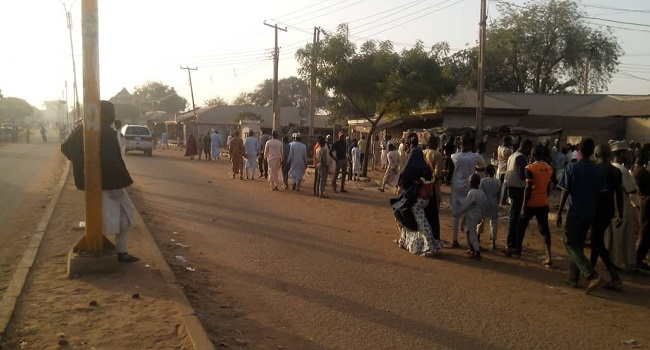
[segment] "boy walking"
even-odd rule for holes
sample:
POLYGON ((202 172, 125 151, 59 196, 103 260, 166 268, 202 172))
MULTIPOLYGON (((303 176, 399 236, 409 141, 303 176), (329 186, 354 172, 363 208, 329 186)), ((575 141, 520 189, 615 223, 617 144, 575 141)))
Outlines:
POLYGON ((471 259, 477 260, 481 260, 480 248, 477 233, 477 227, 484 216, 485 212, 485 207, 487 200, 486 195, 479 188, 481 179, 477 173, 471 175, 470 180, 470 189, 467 195, 464 205, 454 214, 454 218, 459 218, 457 217, 465 213, 465 226, 464 231, 466 232, 469 249, 468 250, 471 259))
POLYGON ((480 183, 479 188, 486 196, 485 213, 479 229, 479 236, 483 231, 489 219, 490 227, 490 239, 492 242, 492 249, 496 249, 496 243, 498 228, 498 214, 501 186, 501 182, 495 177, 496 169, 493 165, 486 165, 486 173, 487 177, 483 178, 480 183))

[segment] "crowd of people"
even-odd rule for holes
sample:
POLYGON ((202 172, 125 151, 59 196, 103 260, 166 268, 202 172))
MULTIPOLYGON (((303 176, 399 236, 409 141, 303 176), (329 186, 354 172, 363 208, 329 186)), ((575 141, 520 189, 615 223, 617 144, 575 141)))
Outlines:
POLYGON ((439 150, 437 137, 430 137, 426 145, 421 145, 416 133, 409 133, 398 147, 387 141, 386 152, 382 156, 382 165, 387 170, 378 190, 383 191, 386 185, 397 186, 399 196, 390 200, 399 232, 398 245, 414 254, 425 256, 434 256, 443 245, 439 223, 440 183, 450 184, 450 205, 452 216, 451 248, 460 248, 458 234, 462 230, 466 237, 468 257, 481 261, 480 237, 489 222, 492 248, 497 250, 498 209, 509 207, 506 245, 502 251, 505 256, 516 258, 521 256, 527 229, 531 220, 535 217, 545 248, 544 266, 552 267, 549 195, 556 189, 562 191, 556 213, 556 225, 563 230, 563 243, 571 260, 569 285, 577 287, 582 276, 588 280, 588 293, 602 286, 614 289, 619 288, 622 283, 620 272, 634 270, 650 272, 646 259, 650 248, 650 175, 648 162, 650 158, 650 144, 632 148, 626 141, 613 141, 599 145, 589 138, 583 139, 578 145, 559 148, 557 139, 554 143, 535 144, 529 139, 516 140, 507 135, 492 157, 486 157, 484 144, 474 148, 474 141, 467 135, 451 139, 439 150), (603 262, 611 278, 606 282, 594 268, 599 257, 603 262), (590 257, 585 256, 584 249, 588 245, 591 249, 590 257), (568 202, 568 210, 565 215, 565 207, 568 202), (403 156, 405 163, 400 165, 403 156))

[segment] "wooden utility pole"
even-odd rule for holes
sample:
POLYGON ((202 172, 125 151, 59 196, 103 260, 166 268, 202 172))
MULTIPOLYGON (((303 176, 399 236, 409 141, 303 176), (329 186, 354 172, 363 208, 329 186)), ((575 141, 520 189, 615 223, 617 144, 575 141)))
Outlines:
POLYGON ((481 0, 481 9, 479 27, 479 51, 478 74, 478 89, 477 93, 478 97, 476 113, 476 128, 475 141, 477 149, 479 144, 483 141, 483 122, 485 111, 485 51, 487 11, 486 0, 481 0))
POLYGON ((279 52, 278 43, 278 30, 283 30, 281 31, 287 32, 287 28, 278 28, 277 24, 271 25, 264 22, 264 25, 275 29, 274 59, 273 87, 272 108, 273 112, 272 123, 272 130, 277 130, 277 120, 279 117, 280 111, 280 107, 278 103, 278 90, 279 86, 278 81, 279 52))
POLYGON ((197 67, 193 68, 186 66, 185 67, 181 66, 180 65, 180 69, 184 69, 187 70, 189 79, 189 83, 191 91, 192 107, 194 120, 196 120, 196 112, 195 101, 193 91, 192 79, 191 75, 191 71, 197 71, 198 69, 197 67))
POLYGON ((312 64, 310 76, 310 99, 309 122, 309 136, 314 136, 314 122, 316 110, 315 104, 316 98, 316 75, 318 59, 318 53, 317 46, 319 41, 320 35, 320 27, 314 27, 313 41, 312 52, 312 64))
POLYGON ((583 88, 583 94, 588 94, 589 92, 589 58, 586 58, 585 61, 584 65, 583 88))
POLYGON ((76 62, 74 53, 74 49, 72 33, 72 20, 71 13, 66 7, 65 3, 61 2, 64 8, 66 15, 66 23, 69 33, 69 38, 70 42, 72 63, 73 75, 73 91, 74 113, 75 121, 80 118, 78 91, 77 79, 76 70, 76 62))

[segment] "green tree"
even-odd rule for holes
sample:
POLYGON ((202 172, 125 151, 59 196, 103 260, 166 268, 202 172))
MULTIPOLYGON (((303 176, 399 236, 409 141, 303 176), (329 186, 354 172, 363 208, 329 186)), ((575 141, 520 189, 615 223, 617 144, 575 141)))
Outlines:
POLYGON ((263 119, 260 114, 255 113, 250 111, 245 111, 240 113, 236 116, 236 117, 234 121, 237 123, 240 121, 245 120, 258 120, 263 123, 263 119))
POLYGON ((188 100, 178 95, 174 88, 166 85, 160 82, 155 82, 149 81, 143 85, 134 87, 134 95, 142 102, 142 112, 162 110, 170 114, 176 114, 186 109, 188 100))
MULTIPOLYGON (((486 90, 498 91, 546 93, 582 92, 586 64, 588 63, 589 92, 599 92, 606 88, 617 68, 622 51, 616 39, 610 32, 592 28, 585 20, 586 15, 575 0, 556 0, 546 1, 536 0, 523 6, 516 6, 506 3, 497 4, 503 16, 489 25, 486 35, 486 90)), ((472 47, 454 54, 446 61, 456 72, 459 84, 464 86, 477 87, 477 47, 472 47)))
POLYGON ((0 101, 0 116, 7 120, 11 120, 17 122, 25 118, 26 117, 34 115, 35 111, 35 108, 23 99, 14 97, 3 97, 0 101))
POLYGON ((219 96, 218 96, 209 99, 204 102, 204 103, 207 107, 214 106, 224 106, 228 105, 228 102, 223 98, 219 96))
MULTIPOLYGON (((307 81, 295 76, 288 77, 278 80, 278 102, 283 107, 308 107, 310 99, 310 89, 307 81)), ((273 79, 266 79, 261 83, 251 92, 247 93, 247 98, 253 105, 262 106, 272 106, 273 79)), ((318 91, 315 102, 316 108, 321 108, 325 106, 326 101, 325 96, 322 92, 318 91)))
MULTIPOLYGON (((383 118, 407 115, 420 109, 425 105, 432 105, 455 91, 454 82, 443 71, 440 57, 434 53, 426 51, 421 42, 417 42, 413 48, 397 53, 389 41, 367 41, 358 49, 348 38, 348 27, 344 24, 339 26, 337 31, 318 44, 317 50, 312 50, 312 43, 297 51, 296 56, 301 64, 300 72, 304 78, 312 74, 313 52, 318 52, 315 72, 318 85, 331 95, 326 107, 335 119, 360 118, 366 119, 371 124, 370 135, 374 134, 377 126, 383 118)), ((368 156, 363 161, 362 175, 366 177, 368 156)), ((364 152, 370 155, 370 142, 367 142, 364 152)))

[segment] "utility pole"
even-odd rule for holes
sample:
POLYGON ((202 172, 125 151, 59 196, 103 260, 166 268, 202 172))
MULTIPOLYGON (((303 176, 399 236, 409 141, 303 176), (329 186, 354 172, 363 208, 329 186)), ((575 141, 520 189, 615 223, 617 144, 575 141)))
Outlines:
POLYGON ((277 130, 277 120, 279 117, 280 107, 278 104, 278 90, 279 86, 278 79, 279 54, 278 41, 278 30, 283 30, 281 31, 287 32, 287 28, 278 28, 277 24, 271 25, 264 22, 264 25, 275 29, 274 61, 273 87, 272 108, 273 112, 272 123, 272 130, 277 130))
POLYGON ((485 111, 485 51, 487 11, 486 0, 481 0, 481 9, 479 27, 479 51, 478 74, 478 89, 477 93, 478 97, 476 113, 476 133, 475 139, 477 150, 479 144, 483 141, 483 122, 485 111))
POLYGON ((584 67, 583 94, 588 94, 589 92, 589 64, 590 66, 589 58, 586 58, 585 60, 584 67))
POLYGON ((65 99, 66 119, 66 127, 68 131, 71 131, 73 128, 71 124, 70 125, 69 114, 68 94, 68 84, 66 79, 65 82, 65 99))
POLYGON ((75 60, 74 49, 72 31, 72 21, 71 12, 67 8, 66 3, 61 2, 64 8, 66 15, 66 22, 69 33, 69 37, 71 49, 72 64, 73 74, 73 91, 75 118, 77 121, 80 117, 78 92, 77 78, 76 71, 76 62, 75 60))
POLYGON ((318 64, 318 50, 317 46, 319 42, 321 29, 318 27, 314 27, 313 41, 312 52, 312 63, 310 79, 310 99, 309 122, 309 136, 314 136, 314 122, 316 110, 315 104, 316 96, 316 75, 318 64))
POLYGON ((193 87, 192 82, 191 71, 196 71, 199 69, 197 68, 191 68, 187 66, 183 67, 184 66, 180 66, 180 69, 184 69, 187 70, 189 79, 189 83, 191 91, 192 105, 194 121, 197 117, 196 114, 195 99, 194 101, 193 87))

